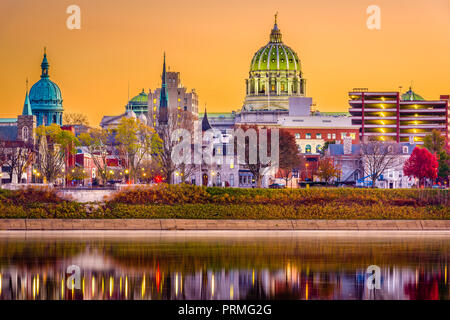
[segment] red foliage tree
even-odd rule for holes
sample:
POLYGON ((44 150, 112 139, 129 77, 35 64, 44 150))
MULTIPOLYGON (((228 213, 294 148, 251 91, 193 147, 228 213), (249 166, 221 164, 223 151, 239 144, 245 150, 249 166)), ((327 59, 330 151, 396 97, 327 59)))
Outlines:
POLYGON ((404 166, 403 171, 406 176, 412 176, 419 179, 419 186, 426 178, 433 180, 437 178, 438 166, 438 162, 436 156, 431 153, 425 148, 420 148, 416 147, 413 151, 409 159, 405 162, 404 166))

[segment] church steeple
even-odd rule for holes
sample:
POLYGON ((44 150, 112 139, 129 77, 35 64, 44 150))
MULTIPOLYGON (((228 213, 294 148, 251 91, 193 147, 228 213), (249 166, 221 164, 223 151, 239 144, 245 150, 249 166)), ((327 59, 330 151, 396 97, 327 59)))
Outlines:
POLYGON ((160 125, 167 125, 168 123, 168 99, 167 86, 166 65, 165 52, 164 54, 163 70, 162 77, 162 83, 159 102, 160 102, 159 109, 159 116, 158 121, 160 125))
POLYGON ((211 130, 212 128, 210 124, 207 116, 207 111, 205 106, 205 111, 202 121, 202 132, 204 132, 208 130, 211 130))
POLYGON ((32 116, 32 111, 30 102, 28 92, 28 78, 26 81, 26 96, 23 109, 22 115, 27 116, 32 116))
POLYGON ((41 78, 49 78, 49 72, 48 74, 49 68, 49 64, 47 58, 46 51, 46 47, 44 47, 44 55, 43 60, 41 64, 42 73, 41 74, 41 78))

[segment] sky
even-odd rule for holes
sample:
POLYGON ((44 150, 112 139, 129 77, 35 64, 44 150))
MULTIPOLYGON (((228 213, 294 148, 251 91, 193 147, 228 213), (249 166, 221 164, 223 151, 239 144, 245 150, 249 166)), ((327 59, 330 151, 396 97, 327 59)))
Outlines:
POLYGON ((50 68, 50 79, 61 87, 65 112, 86 114, 92 126, 98 126, 103 115, 117 115, 123 113, 128 97, 128 88, 132 97, 142 91, 160 87, 164 51, 171 70, 180 72, 183 85, 190 89, 195 88, 199 96, 199 110, 207 108, 208 112, 229 112, 241 109, 245 94, 245 83, 253 54, 268 42, 276 11, 284 43, 296 51, 301 61, 303 74, 307 81, 307 96, 312 97, 317 109, 326 112, 348 111, 348 92, 355 88, 367 88, 374 90, 404 91, 412 84, 414 90, 428 99, 438 99, 440 94, 450 94, 450 0, 261 0, 125 0, 0 0, 0 117, 16 117, 23 108, 27 76, 31 85, 39 80, 43 49, 46 45, 50 68), (81 10, 81 30, 69 30, 66 26, 67 6, 77 4, 81 10), (369 5, 379 5, 381 16, 381 30, 368 30, 366 23, 369 16, 365 11, 369 5))

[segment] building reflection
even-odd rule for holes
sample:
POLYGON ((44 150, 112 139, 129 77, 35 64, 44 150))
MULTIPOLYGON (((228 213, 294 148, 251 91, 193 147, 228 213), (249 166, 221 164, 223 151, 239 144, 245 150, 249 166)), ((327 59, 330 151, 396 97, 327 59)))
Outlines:
MULTIPOLYGON (((64 243, 61 250, 66 253, 60 256, 51 256, 48 244, 42 254, 34 256, 31 252, 21 255, 17 252, 0 260, 0 300, 116 300, 167 299, 194 300, 297 299, 308 300, 327 299, 450 299, 450 295, 447 242, 442 250, 442 243, 431 252, 433 259, 418 257, 424 263, 417 263, 416 259, 394 261, 390 264, 381 264, 381 289, 371 290, 365 285, 368 277, 366 270, 368 265, 356 260, 340 265, 316 259, 306 259, 304 247, 301 252, 271 263, 274 257, 269 253, 261 255, 262 261, 249 259, 239 266, 235 263, 225 263, 237 258, 230 256, 222 261, 215 256, 224 252, 207 253, 192 251, 189 255, 192 263, 180 263, 180 256, 187 253, 186 247, 182 244, 178 251, 174 249, 169 253, 162 254, 142 245, 134 244, 112 252, 110 245, 86 243, 81 243, 76 249, 69 247, 64 250, 64 243), (71 288, 68 282, 70 275, 66 273, 67 267, 73 265, 80 266, 80 288, 71 288)), ((0 249, 6 254, 4 246, 13 244, 0 242, 0 249)), ((331 255, 337 260, 343 257, 342 254, 331 255)), ((329 252, 324 258, 330 260, 329 252)), ((368 254, 373 255, 373 251, 368 250, 368 254)))

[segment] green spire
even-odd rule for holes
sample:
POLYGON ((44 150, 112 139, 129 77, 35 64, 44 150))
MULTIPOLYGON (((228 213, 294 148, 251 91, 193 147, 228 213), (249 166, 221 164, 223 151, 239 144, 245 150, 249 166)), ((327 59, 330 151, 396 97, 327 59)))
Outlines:
POLYGON ((22 115, 29 116, 33 115, 32 114, 32 111, 30 102, 28 92, 28 78, 26 81, 26 96, 23 109, 22 115))
POLYGON ((42 73, 41 74, 41 78, 49 78, 48 69, 49 71, 49 64, 47 58, 46 51, 46 47, 44 47, 44 55, 43 60, 41 64, 42 73))

